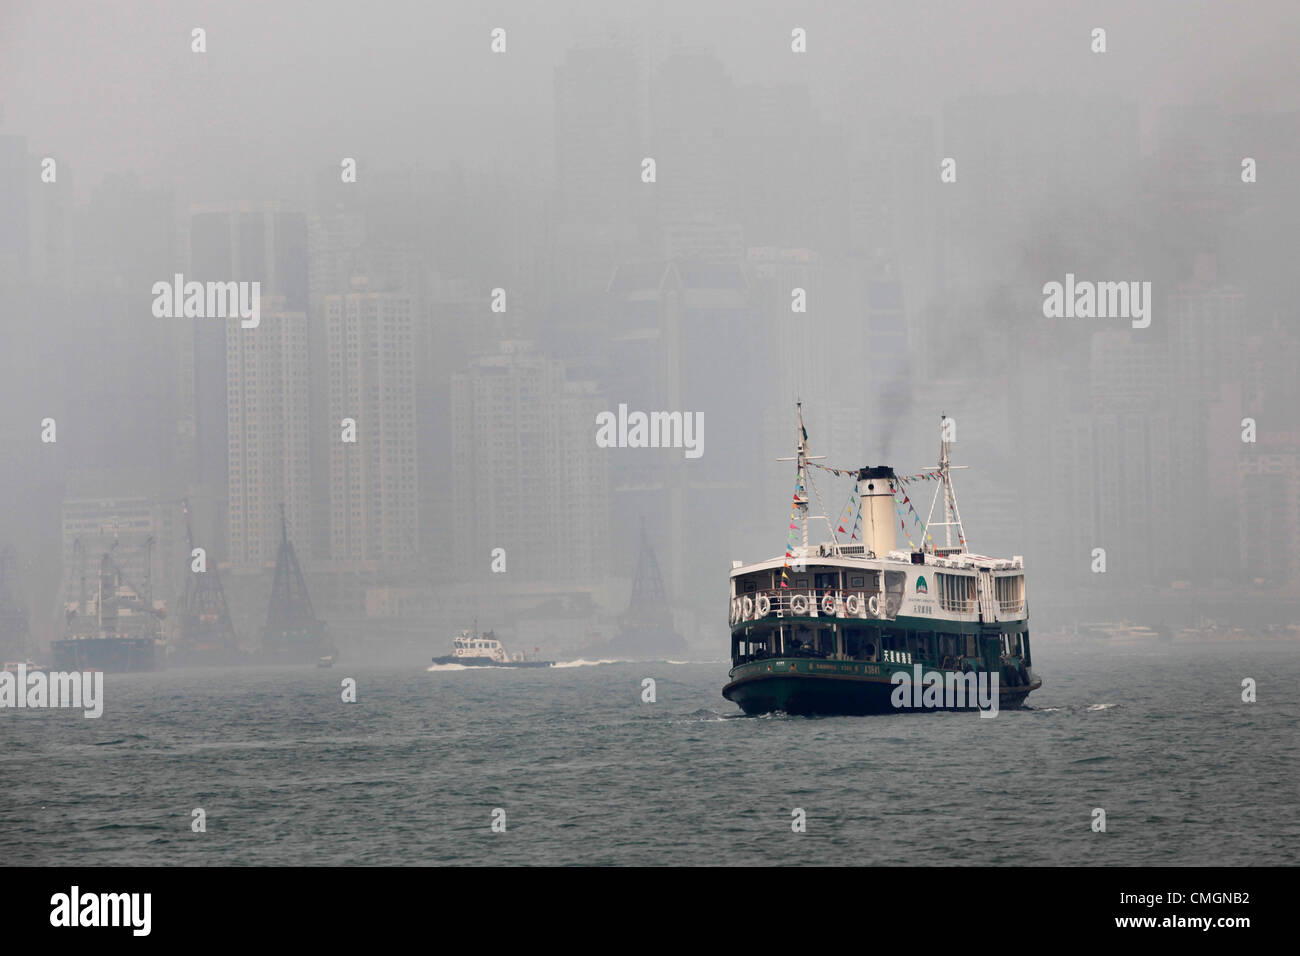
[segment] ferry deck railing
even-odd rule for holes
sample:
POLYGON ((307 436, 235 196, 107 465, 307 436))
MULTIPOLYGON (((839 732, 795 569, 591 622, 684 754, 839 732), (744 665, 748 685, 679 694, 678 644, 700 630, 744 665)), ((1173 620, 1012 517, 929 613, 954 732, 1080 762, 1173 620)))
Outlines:
POLYGON ((881 590, 857 588, 773 588, 747 592, 732 599, 730 609, 730 622, 733 626, 745 622, 784 618, 817 618, 887 620, 896 616, 901 596, 881 590))
MULTIPOLYGON (((769 588, 746 592, 731 599, 729 618, 730 626, 771 619, 814 619, 819 618, 877 620, 893 620, 899 609, 901 595, 881 590, 858 588, 769 588)), ((1027 600, 1022 599, 995 603, 998 620, 1013 620, 1027 615, 1027 600)), ((944 609, 969 613, 978 609, 972 601, 971 606, 944 609)), ((981 615, 988 612, 981 608, 981 615)))

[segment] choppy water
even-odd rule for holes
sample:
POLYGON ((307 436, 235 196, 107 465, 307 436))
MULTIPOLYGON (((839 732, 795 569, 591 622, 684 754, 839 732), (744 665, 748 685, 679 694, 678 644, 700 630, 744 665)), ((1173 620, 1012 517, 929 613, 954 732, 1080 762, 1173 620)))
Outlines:
POLYGON ((718 693, 728 674, 726 663, 605 664, 545 670, 362 668, 194 671, 108 676, 104 717, 88 721, 77 711, 0 711, 0 844, 5 864, 131 865, 256 864, 1284 864, 1297 862, 1300 646, 1263 642, 1155 648, 1035 647, 1045 687, 1031 696, 1032 709, 982 719, 970 712, 842 718, 744 717, 718 693), (350 675, 358 681, 358 702, 342 703, 339 682, 350 675), (1257 679, 1259 702, 1240 702, 1243 677, 1257 679), (657 703, 641 702, 641 679, 657 680, 657 703), (191 809, 206 810, 207 833, 191 833, 191 809), (1089 828, 1095 806, 1108 814, 1105 835, 1089 828), (507 833, 491 833, 492 810, 505 809, 507 833), (791 810, 807 813, 807 833, 791 832, 791 810))

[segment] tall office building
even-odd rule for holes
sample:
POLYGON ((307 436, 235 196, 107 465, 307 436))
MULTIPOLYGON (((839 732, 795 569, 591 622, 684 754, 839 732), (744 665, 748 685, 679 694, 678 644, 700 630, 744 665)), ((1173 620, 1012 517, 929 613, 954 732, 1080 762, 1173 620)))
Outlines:
POLYGON ((736 91, 721 62, 708 51, 680 46, 669 54, 656 72, 653 89, 653 129, 647 154, 656 160, 656 181, 653 187, 658 213, 662 221, 729 221, 735 209, 735 166, 732 155, 737 97, 736 91))
POLYGON ((290 537, 302 558, 305 554, 311 512, 308 320, 305 312, 289 309, 284 298, 263 298, 261 322, 257 328, 242 328, 238 317, 225 321, 229 451, 227 523, 230 561, 237 569, 256 569, 274 561, 280 541, 280 508, 283 504, 290 537))
POLYGON ((855 168, 849 139, 841 127, 825 122, 814 107, 808 87, 801 85, 741 86, 735 90, 735 114, 727 135, 728 174, 734 181, 734 205, 729 216, 742 223, 750 245, 835 249, 847 248, 851 207, 850 170, 855 168))
POLYGON ((437 557, 446 548, 447 530, 453 527, 454 502, 446 490, 452 486, 455 473, 452 455, 448 455, 453 433, 451 390, 452 376, 465 368, 471 356, 496 348, 492 343, 511 337, 505 333, 509 313, 491 313, 486 297, 465 280, 434 273, 426 280, 427 298, 415 335, 418 457, 420 554, 430 562, 434 574, 447 575, 449 570, 437 557))
MULTIPOLYGON (((191 205, 190 214, 189 259, 185 275, 188 281, 259 281, 262 300, 275 295, 283 299, 282 310, 304 315, 308 307, 308 249, 306 216, 291 204, 279 201, 239 201, 191 205)), ((223 531, 234 522, 222 518, 219 488, 231 469, 227 460, 227 323, 221 321, 194 321, 193 388, 194 412, 194 479, 200 494, 217 502, 217 513, 207 516, 197 512, 196 521, 208 531, 217 555, 224 556, 223 531)))
POLYGON ((567 52, 564 62, 556 68, 554 81, 556 166, 560 221, 596 223, 624 222, 634 219, 644 204, 645 189, 639 178, 640 164, 645 155, 645 67, 634 39, 616 36, 584 40, 567 52))
POLYGON ((606 303, 611 337, 603 386, 612 410, 625 403, 629 410, 678 412, 703 418, 705 431, 690 458, 678 447, 610 452, 614 540, 635 540, 643 515, 653 534, 664 528, 668 545, 660 555, 667 590, 676 601, 711 568, 726 562, 734 544, 722 538, 694 541, 690 530, 705 521, 724 527, 738 528, 754 518, 749 482, 742 476, 752 474, 762 458, 762 446, 753 439, 765 390, 777 387, 763 360, 765 336, 753 334, 758 322, 749 272, 744 264, 681 260, 670 262, 631 263, 621 266, 610 283, 606 303), (725 356, 729 366, 752 372, 738 377, 717 375, 717 356, 725 356))
POLYGON ((560 322, 566 330, 584 334, 599 334, 594 307, 620 260, 649 254, 653 244, 642 234, 645 221, 653 206, 654 187, 641 182, 641 162, 650 154, 647 138, 647 60, 644 43, 628 35, 614 34, 581 39, 555 70, 556 209, 547 268, 560 322))
POLYGON ((505 549, 508 570, 514 579, 535 584, 597 586, 607 573, 609 524, 608 450, 595 446, 596 415, 606 407, 593 385, 568 381, 563 364, 539 354, 526 341, 502 341, 496 353, 478 358, 452 379, 454 534, 454 560, 465 562, 469 578, 488 574, 493 548, 505 549))
POLYGON ((367 291, 364 279, 355 279, 352 293, 325 295, 323 304, 327 344, 329 417, 322 427, 329 440, 330 556, 336 560, 394 562, 413 561, 419 549, 419 527, 414 316, 411 296, 405 293, 367 291), (345 419, 355 422, 355 441, 343 441, 345 419))

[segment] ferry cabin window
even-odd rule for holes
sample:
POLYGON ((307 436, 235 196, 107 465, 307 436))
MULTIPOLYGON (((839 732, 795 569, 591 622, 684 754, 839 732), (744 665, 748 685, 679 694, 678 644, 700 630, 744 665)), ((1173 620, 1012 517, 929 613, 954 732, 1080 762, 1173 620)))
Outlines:
POLYGON ((794 640, 791 646, 791 652, 799 656, 818 657, 824 657, 834 652, 834 638, 829 628, 817 628, 801 627, 796 630, 794 640))
POLYGON ((789 651, 793 654, 801 656, 813 656, 813 640, 814 636, 810 627, 800 626, 795 629, 788 646, 789 651))
POLYGON ((874 659, 879 640, 876 629, 860 628, 847 628, 845 635, 845 654, 852 659, 867 661, 874 659))
POLYGON ((941 609, 961 613, 970 613, 973 609, 975 594, 975 581, 974 577, 937 572, 935 575, 938 598, 941 609))
POLYGON ((1005 612, 1014 612, 1019 610, 1024 598, 1024 579, 1023 575, 995 578, 995 590, 1000 609, 1005 612))
POLYGON ((850 587, 854 589, 864 589, 865 585, 865 578, 861 575, 854 575, 850 577, 850 587))

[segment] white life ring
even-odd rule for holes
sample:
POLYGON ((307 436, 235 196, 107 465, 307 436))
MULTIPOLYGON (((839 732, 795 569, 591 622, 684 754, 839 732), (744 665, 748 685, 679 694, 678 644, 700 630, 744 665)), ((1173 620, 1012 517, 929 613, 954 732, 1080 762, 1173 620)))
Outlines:
POLYGON ((755 600, 755 613, 758 618, 766 617, 770 611, 770 600, 766 594, 759 594, 755 600))
POLYGON ((835 608, 835 599, 833 594, 828 591, 824 596, 821 603, 821 607, 823 612, 828 615, 833 613, 835 608))
POLYGON ((868 600, 867 605, 869 612, 873 615, 877 615, 879 612, 879 602, 878 595, 872 594, 868 600))
POLYGON ((851 616, 856 616, 860 613, 861 603, 859 596, 855 594, 850 594, 845 601, 845 609, 847 614, 851 616))
POLYGON ((732 598, 730 605, 730 615, 729 620, 730 624, 734 626, 739 621, 740 613, 740 600, 737 598, 732 598))
POLYGON ((750 620, 752 615, 753 607, 753 601, 751 597, 745 596, 742 602, 742 615, 744 620, 750 620))
POLYGON ((796 615, 803 616, 807 614, 809 608, 809 604, 807 596, 802 594, 796 594, 790 598, 790 608, 792 613, 796 615))

